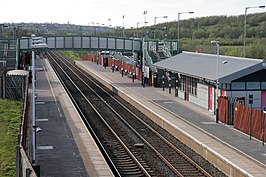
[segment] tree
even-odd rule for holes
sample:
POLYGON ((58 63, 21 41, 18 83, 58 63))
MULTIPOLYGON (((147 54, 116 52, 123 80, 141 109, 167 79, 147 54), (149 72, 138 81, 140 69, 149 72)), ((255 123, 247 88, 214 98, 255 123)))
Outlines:
POLYGON ((266 57, 265 45, 266 41, 260 40, 257 42, 255 42, 255 43, 248 46, 247 47, 247 57, 250 58, 265 59, 266 57))

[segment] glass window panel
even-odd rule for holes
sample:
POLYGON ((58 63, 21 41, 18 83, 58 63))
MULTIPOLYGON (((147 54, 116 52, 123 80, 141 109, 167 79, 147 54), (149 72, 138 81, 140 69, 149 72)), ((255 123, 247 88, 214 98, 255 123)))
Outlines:
POLYGON ((232 84, 228 83, 226 85, 226 90, 231 90, 231 85, 232 84))
POLYGON ((261 82, 261 89, 265 89, 266 91, 266 82, 261 82))
POLYGON ((247 90, 260 89, 260 82, 246 82, 246 84, 247 90))
POLYGON ((231 89, 234 90, 245 90, 245 82, 232 82, 231 85, 231 89))
POLYGON ((222 89, 226 89, 226 83, 222 83, 221 85, 220 83, 220 88, 222 89))

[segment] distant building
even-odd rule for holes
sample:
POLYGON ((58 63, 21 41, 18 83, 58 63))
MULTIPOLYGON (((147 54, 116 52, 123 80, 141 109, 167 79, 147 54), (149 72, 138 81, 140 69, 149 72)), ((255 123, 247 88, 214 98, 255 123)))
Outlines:
POLYGON ((217 69, 217 55, 186 52, 182 53, 161 61, 154 64, 154 66, 166 72, 172 72, 172 82, 175 87, 177 96, 187 101, 189 101, 201 106, 213 112, 216 108, 215 93, 217 75, 218 73, 218 79, 219 87, 218 96, 225 96, 232 100, 240 102, 245 105, 249 105, 248 102, 249 95, 253 94, 253 107, 259 109, 266 109, 266 64, 263 60, 219 55, 218 70, 217 69))

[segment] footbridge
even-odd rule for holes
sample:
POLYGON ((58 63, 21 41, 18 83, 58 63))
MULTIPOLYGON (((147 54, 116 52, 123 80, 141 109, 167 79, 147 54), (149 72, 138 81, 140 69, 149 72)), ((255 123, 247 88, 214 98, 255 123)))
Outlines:
MULTIPOLYGON (((96 36, 53 36, 45 37, 44 35, 43 39, 43 43, 44 42, 48 45, 48 49, 46 50, 84 50, 99 51, 104 50, 113 51, 134 52, 141 52, 142 48, 142 40, 140 39, 131 39, 110 37, 96 36)), ((22 38, 24 39, 19 39, 18 43, 19 47, 19 50, 31 50, 31 38, 22 38)))
MULTIPOLYGON (((74 35, 76 36, 65 35, 67 36, 43 36, 43 40, 48 46, 47 51, 54 50, 77 50, 100 51, 129 52, 138 53, 139 56, 144 56, 147 60, 150 66, 154 62, 154 58, 158 58, 160 53, 156 53, 156 51, 165 51, 166 55, 175 55, 177 51, 177 41, 147 41, 143 42, 143 39, 135 38, 123 38, 100 36, 80 36, 74 35), (150 54, 153 52, 156 56, 150 54), (152 58, 149 56, 155 56, 152 58)), ((17 69, 23 57, 22 54, 31 51, 31 46, 32 40, 30 36, 26 38, 18 38, 12 39, 0 38, 0 69, 5 68, 8 70, 17 69)))

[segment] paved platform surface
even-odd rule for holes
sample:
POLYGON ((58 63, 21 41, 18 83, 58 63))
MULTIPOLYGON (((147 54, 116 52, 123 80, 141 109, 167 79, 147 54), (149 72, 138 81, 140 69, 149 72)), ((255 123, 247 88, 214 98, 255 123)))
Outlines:
POLYGON ((36 159, 37 165, 40 165, 41 177, 84 177, 113 176, 111 171, 106 163, 92 138, 82 122, 70 100, 48 62, 47 59, 36 59, 36 97, 36 125, 42 129, 36 136, 36 159))
POLYGON ((93 73, 103 80, 133 99, 138 101, 140 104, 144 104, 157 114, 162 116, 166 121, 171 123, 175 127, 187 133, 196 141, 200 141, 205 146, 210 149, 219 156, 223 156, 223 159, 230 162, 233 166, 237 166, 251 176, 266 176, 266 145, 262 147, 262 142, 255 139, 250 140, 248 135, 244 134, 230 126, 220 123, 215 123, 215 116, 210 112, 201 107, 189 102, 183 100, 174 96, 173 89, 171 94, 168 93, 168 89, 162 92, 162 88, 157 88, 148 86, 144 87, 141 86, 141 82, 137 80, 133 83, 131 78, 124 76, 124 77, 117 71, 113 73, 109 67, 105 68, 89 61, 83 61, 81 62, 77 62, 77 65, 90 72, 93 73), (157 106, 169 113, 157 112, 157 106))

